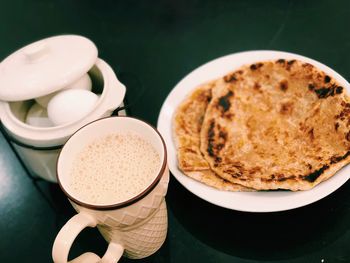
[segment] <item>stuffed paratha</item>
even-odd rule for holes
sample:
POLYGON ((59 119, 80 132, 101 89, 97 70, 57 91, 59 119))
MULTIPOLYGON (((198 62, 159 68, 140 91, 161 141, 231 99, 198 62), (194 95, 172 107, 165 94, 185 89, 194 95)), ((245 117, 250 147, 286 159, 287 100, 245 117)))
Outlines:
POLYGON ((179 107, 176 112, 174 117, 173 134, 177 149, 178 165, 184 174, 207 185, 217 188, 221 190, 238 191, 248 190, 246 188, 240 185, 229 182, 219 177, 211 170, 209 165, 200 152, 200 131, 206 108, 211 99, 212 88, 215 86, 215 81, 201 86, 192 92, 179 107))
POLYGON ((332 176, 342 167, 350 161, 350 102, 344 90, 332 77, 327 75, 310 64, 299 61, 282 59, 275 61, 268 61, 245 66, 234 72, 227 75, 216 81, 216 87, 212 91, 212 98, 207 108, 204 120, 201 129, 201 151, 213 171, 225 180, 260 190, 277 189, 304 190, 309 189, 332 176))

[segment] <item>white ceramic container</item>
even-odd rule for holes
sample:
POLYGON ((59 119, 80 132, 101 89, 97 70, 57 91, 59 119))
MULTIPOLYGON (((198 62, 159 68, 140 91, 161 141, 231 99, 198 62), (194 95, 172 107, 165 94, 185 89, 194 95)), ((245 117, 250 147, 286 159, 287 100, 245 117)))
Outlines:
POLYGON ((70 136, 81 127, 94 120, 108 116, 123 103, 126 89, 124 85, 120 83, 110 66, 97 56, 97 48, 90 40, 84 37, 73 35, 63 35, 40 40, 21 49, 12 54, 0 63, 0 110, 1 128, 11 143, 26 167, 31 174, 52 182, 57 182, 56 175, 56 164, 59 151, 70 136), (47 95, 63 89, 76 81, 87 72, 92 81, 92 91, 99 95, 99 99, 90 113, 82 119, 64 125, 52 127, 35 127, 25 123, 26 115, 29 109, 35 102, 35 98, 47 95))

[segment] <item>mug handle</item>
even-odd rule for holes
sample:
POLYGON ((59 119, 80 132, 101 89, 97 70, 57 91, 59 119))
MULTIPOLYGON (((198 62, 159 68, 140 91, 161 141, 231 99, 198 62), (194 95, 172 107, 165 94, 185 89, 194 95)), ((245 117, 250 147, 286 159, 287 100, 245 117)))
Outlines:
MULTIPOLYGON (((92 216, 85 212, 80 212, 71 218, 62 228, 59 232, 54 242, 52 251, 52 255, 54 262, 59 263, 67 263, 69 251, 75 239, 84 228, 89 227, 95 227, 97 223, 96 219, 92 216)), ((108 263, 117 262, 123 254, 124 248, 120 244, 111 242, 108 247, 106 252, 102 259, 97 255, 93 253, 89 252, 85 253, 69 262, 74 263, 97 263, 95 262, 104 263, 108 263)))

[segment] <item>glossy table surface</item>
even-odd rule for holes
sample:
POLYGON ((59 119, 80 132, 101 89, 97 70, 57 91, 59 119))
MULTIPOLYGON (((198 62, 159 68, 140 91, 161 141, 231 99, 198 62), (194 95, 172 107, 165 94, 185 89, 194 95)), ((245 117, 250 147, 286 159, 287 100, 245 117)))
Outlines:
MULTIPOLYGON (((131 106, 129 114, 145 120, 155 125, 162 103, 175 84, 188 73, 205 62, 224 55, 240 51, 262 49, 282 50, 301 54, 323 62, 350 81, 350 36, 349 32, 350 2, 345 0, 333 1, 284 1, 280 0, 270 1, 206 1, 30 1, 0 1, 0 60, 24 45, 45 37, 67 33, 85 35, 96 43, 99 50, 99 56, 108 62, 127 87, 127 101, 131 106)), ((336 262, 350 262, 350 186, 349 182, 323 200, 305 207, 284 212, 260 214, 238 212, 218 207, 199 199, 184 188, 172 176, 167 197, 169 224, 168 236, 162 248, 152 256, 137 262, 336 262)), ((57 232, 75 212, 57 185, 41 181, 34 181, 28 176, 5 139, 0 134, 0 262, 51 262, 51 248, 57 232)), ((74 243, 70 258, 74 257, 86 251, 92 251, 102 256, 107 245, 96 229, 86 229, 74 243)), ((136 262, 123 257, 120 262, 136 262)))

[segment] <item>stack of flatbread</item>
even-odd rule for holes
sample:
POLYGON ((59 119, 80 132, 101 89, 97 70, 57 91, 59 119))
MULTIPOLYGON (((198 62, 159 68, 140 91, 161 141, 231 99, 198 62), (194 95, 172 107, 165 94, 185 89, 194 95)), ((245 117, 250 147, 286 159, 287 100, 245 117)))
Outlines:
POLYGON ((309 189, 333 176, 338 170, 350 161, 350 100, 345 91, 334 79, 310 64, 295 60, 280 59, 275 61, 266 61, 244 66, 218 79, 195 88, 179 106, 173 119, 174 137, 177 149, 178 165, 184 174, 207 185, 223 190, 236 191, 246 191, 284 189, 295 191, 309 189))

